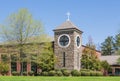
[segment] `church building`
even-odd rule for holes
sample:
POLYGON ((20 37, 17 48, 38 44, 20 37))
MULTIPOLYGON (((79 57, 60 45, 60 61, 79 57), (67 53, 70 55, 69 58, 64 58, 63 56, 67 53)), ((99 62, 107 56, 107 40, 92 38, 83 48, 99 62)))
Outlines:
MULTIPOLYGON (((54 32, 54 53, 58 60, 58 63, 55 64, 55 68, 57 69, 61 69, 65 68, 64 69, 72 70, 76 69, 74 70, 80 70, 81 68, 81 64, 80 60, 82 55, 82 50, 86 47, 82 45, 82 35, 83 31, 81 30, 75 25, 71 22, 69 18, 70 14, 71 13, 67 13, 68 17, 68 19, 63 23, 59 26, 57 27, 53 30, 54 32)), ((102 54, 98 51, 96 51, 96 54, 99 56, 102 54)))
MULTIPOLYGON (((63 23, 52 31, 54 31, 54 53, 58 60, 58 63, 55 64, 55 68, 58 69, 64 69, 62 68, 70 70, 76 69, 74 70, 80 70, 81 68, 81 63, 80 59, 81 61, 82 52, 86 46, 82 45, 82 35, 83 31, 82 31, 68 19, 68 20, 63 23)), ((110 64, 111 68, 111 70, 109 73, 107 70, 106 75, 120 75, 120 66, 117 62, 117 61, 120 57, 119 55, 114 55, 102 56, 100 51, 96 50, 95 49, 98 59, 101 61, 106 61, 110 64)))
MULTIPOLYGON (((81 30, 69 20, 69 16, 68 15, 68 19, 60 25, 53 30, 54 32, 54 40, 53 42, 54 46, 53 48, 55 56, 57 59, 57 63, 55 63, 55 69, 59 69, 76 70, 80 70, 81 68, 81 60, 80 62, 81 58, 83 49, 87 47, 83 45, 82 44, 82 35, 83 31, 81 30)), ((99 59, 103 61, 104 60, 105 60, 111 65, 112 69, 112 73, 113 75, 117 74, 120 75, 120 67, 116 62, 116 61, 118 58, 118 56, 101 56, 101 52, 96 50, 96 53, 99 59)), ((10 69, 9 74, 11 74, 11 71, 14 70, 18 72, 20 72, 21 68, 20 62, 18 61, 16 62, 13 63, 15 64, 10 63, 10 69)), ((34 66, 33 67, 31 63, 25 63, 25 68, 24 66, 25 71, 29 72, 30 71, 31 71, 34 66)), ((1 53, 2 55, 2 50, 0 50, 0 55, 1 53)), ((39 69, 35 68, 38 69, 34 71, 38 72, 36 71, 39 69)), ((0 56, 1 59, 1 55, 0 56)))

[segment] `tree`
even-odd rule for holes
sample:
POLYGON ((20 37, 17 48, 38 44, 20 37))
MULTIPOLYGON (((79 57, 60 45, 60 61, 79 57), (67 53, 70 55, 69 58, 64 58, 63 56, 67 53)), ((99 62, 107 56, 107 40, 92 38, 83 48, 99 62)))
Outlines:
POLYGON ((106 61, 101 61, 101 65, 104 71, 104 75, 107 75, 108 71, 109 69, 110 71, 110 66, 108 62, 106 61))
POLYGON ((81 64, 83 69, 87 69, 96 70, 100 70, 101 66, 101 65, 96 53, 95 46, 92 42, 88 42, 86 45, 86 46, 83 51, 82 54, 81 64))
MULTIPOLYGON (((120 33, 118 33, 115 37, 115 51, 119 56, 120 54, 120 33)), ((118 58, 117 61, 118 64, 120 64, 120 58, 118 58)))
POLYGON ((117 59, 117 64, 120 64, 120 58, 117 59))
POLYGON ((39 66, 42 70, 43 71, 49 71, 54 69, 55 58, 53 52, 52 44, 50 43, 44 43, 44 45, 41 51, 41 54, 38 56, 36 56, 40 59, 37 59, 37 60, 38 68, 39 66))
POLYGON ((120 33, 118 33, 115 37, 115 41, 114 46, 115 52, 118 54, 120 54, 120 33))
POLYGON ((112 55, 114 52, 114 44, 113 37, 112 36, 108 36, 105 40, 101 45, 101 46, 102 55, 112 55))
POLYGON ((2 34, 1 34, 4 39, 4 43, 6 41, 8 43, 12 45, 14 44, 14 45, 16 44, 18 49, 19 49, 20 58, 21 64, 21 76, 23 72, 23 62, 26 56, 24 52, 26 50, 24 49, 25 45, 23 44, 29 43, 29 41, 31 37, 40 36, 43 34, 43 27, 40 21, 35 20, 32 16, 27 9, 21 9, 16 13, 11 14, 9 17, 8 16, 6 23, 5 21, 5 25, 2 26, 2 32, 3 30, 2 34))
POLYGON ((108 70, 110 67, 109 63, 106 61, 102 61, 101 63, 102 67, 104 70, 108 70))

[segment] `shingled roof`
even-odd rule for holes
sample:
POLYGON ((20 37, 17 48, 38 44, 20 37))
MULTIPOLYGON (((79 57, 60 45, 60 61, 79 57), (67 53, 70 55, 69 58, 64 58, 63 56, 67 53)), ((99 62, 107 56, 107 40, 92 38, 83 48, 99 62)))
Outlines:
POLYGON ((106 61, 111 65, 118 65, 117 61, 118 59, 119 57, 120 59, 120 55, 110 55, 106 56, 101 56, 100 59, 102 61, 106 61))
POLYGON ((80 29, 71 22, 72 21, 65 21, 65 22, 61 24, 61 25, 54 29, 55 30, 56 30, 69 29, 76 29, 82 32, 83 31, 79 30, 80 29))

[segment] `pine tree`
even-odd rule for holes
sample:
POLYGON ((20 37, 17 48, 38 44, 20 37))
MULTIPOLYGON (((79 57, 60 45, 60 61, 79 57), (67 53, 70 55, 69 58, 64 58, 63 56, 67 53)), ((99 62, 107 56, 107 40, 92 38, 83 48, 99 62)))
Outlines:
POLYGON ((120 33, 118 33, 115 37, 115 45, 114 43, 115 52, 118 54, 120 54, 120 33))
POLYGON ((114 44, 113 37, 112 36, 108 36, 105 40, 101 45, 101 46, 102 55, 112 55, 114 52, 114 44))

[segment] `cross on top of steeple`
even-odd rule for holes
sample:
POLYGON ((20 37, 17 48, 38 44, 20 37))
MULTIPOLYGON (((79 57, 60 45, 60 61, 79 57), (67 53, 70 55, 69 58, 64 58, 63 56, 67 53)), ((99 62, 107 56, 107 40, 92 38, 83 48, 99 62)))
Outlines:
POLYGON ((66 13, 67 17, 67 21, 71 20, 70 19, 70 12, 68 12, 66 13))

